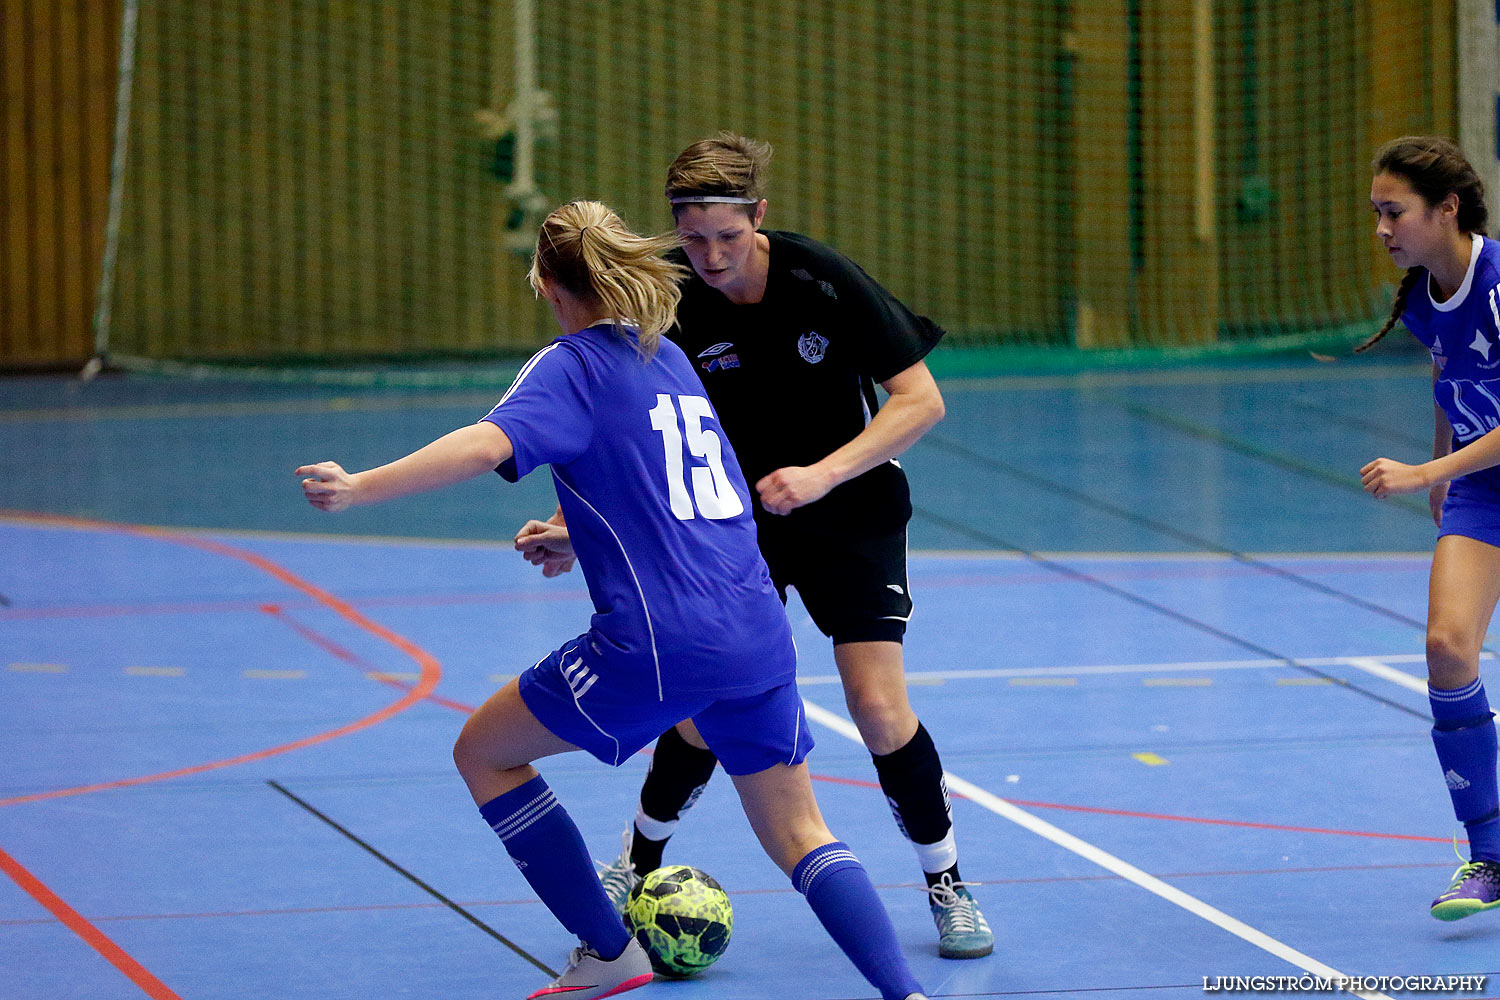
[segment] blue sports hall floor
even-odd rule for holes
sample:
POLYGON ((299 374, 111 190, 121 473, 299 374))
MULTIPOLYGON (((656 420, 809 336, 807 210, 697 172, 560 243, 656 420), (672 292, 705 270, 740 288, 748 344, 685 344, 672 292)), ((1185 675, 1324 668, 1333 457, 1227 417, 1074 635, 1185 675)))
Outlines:
MULTIPOLYGON (((910 579, 917 606, 906 644, 912 701, 944 754, 964 873, 997 934, 994 956, 964 963, 941 960, 912 850, 899 836, 844 707, 830 649, 794 598, 789 609, 817 746, 809 759, 825 817, 870 869, 916 972, 933 997, 1192 997, 1228 977, 1378 977, 1367 995, 1409 995, 1419 976, 1500 975, 1500 912, 1444 925, 1426 914, 1453 869, 1456 826, 1431 746, 1421 649, 1433 528, 1423 496, 1376 501, 1360 492, 1358 467, 1378 455, 1417 461, 1431 448, 1430 373, 1421 361, 1405 356, 1328 365, 1306 361, 941 381, 949 416, 902 459, 914 486, 910 579)), ((446 390, 340 389, 108 376, 89 384, 42 376, 0 379, 0 982, 4 1000, 522 998, 564 964, 571 943, 534 897, 470 802, 448 754, 465 714, 501 683, 583 628, 590 609, 580 577, 545 580, 506 544, 520 523, 554 505, 545 474, 513 487, 495 477, 429 496, 329 517, 302 502, 293 467, 326 458, 359 468, 393 458, 485 412, 506 386, 446 390)), ((710 871, 732 896, 736 930, 726 955, 704 975, 631 994, 693 1000, 851 1000, 874 996, 756 844, 722 773, 683 823, 666 858, 710 871)), ((646 764, 639 757, 615 772, 579 754, 541 764, 601 861, 616 855, 646 764)))

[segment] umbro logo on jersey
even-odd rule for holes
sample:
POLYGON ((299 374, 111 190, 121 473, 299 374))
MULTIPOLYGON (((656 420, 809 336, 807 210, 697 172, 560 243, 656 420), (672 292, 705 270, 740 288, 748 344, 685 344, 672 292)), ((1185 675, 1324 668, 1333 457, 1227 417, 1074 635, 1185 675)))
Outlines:
POLYGON ((737 368, 741 366, 737 354, 729 353, 724 353, 734 346, 732 342, 721 342, 708 347, 696 356, 701 359, 707 359, 702 362, 701 367, 705 372, 711 372, 722 369, 737 368))
POLYGON ((1470 787, 1470 782, 1450 768, 1445 775, 1446 784, 1450 790, 1462 790, 1470 787))
POLYGON ((904 595, 905 593, 904 589, 901 585, 893 584, 888 584, 886 588, 896 593, 904 595))
POLYGON ((817 364, 824 358, 829 341, 815 331, 809 331, 801 336, 798 341, 798 350, 801 357, 810 364, 817 364))

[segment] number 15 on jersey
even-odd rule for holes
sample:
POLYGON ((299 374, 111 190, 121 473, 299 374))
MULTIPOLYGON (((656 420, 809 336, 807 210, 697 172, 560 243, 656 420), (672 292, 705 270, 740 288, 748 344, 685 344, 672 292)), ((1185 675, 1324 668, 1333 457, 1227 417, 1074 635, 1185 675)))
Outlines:
POLYGON ((702 424, 704 418, 713 418, 709 401, 704 396, 680 395, 675 402, 669 394, 657 394, 657 405, 650 412, 651 425, 663 438, 666 477, 671 511, 679 520, 692 520, 697 513, 708 519, 724 519, 737 516, 744 511, 743 502, 731 484, 723 463, 721 441, 715 430, 702 424), (705 461, 706 465, 694 464, 691 469, 691 498, 685 477, 684 444, 689 455, 705 461))

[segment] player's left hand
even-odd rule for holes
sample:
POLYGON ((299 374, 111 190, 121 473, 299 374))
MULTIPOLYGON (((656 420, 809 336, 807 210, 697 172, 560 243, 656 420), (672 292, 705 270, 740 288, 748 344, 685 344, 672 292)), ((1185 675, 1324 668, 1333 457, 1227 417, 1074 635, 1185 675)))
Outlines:
POLYGON ((526 522, 515 537, 514 546, 530 564, 542 567, 544 577, 551 578, 570 571, 574 567, 575 557, 568 528, 550 520, 545 522, 532 519, 526 522))
POLYGON ((1380 499, 1396 494, 1406 494, 1428 489, 1432 484, 1422 473, 1420 467, 1409 465, 1385 458, 1378 458, 1361 468, 1362 485, 1365 491, 1380 499))
POLYGON ((327 461, 297 468, 294 474, 305 477, 301 484, 305 497, 312 506, 327 512, 338 512, 348 509, 355 502, 356 486, 352 478, 338 463, 327 461))
POLYGON ((785 515, 796 509, 821 499, 836 485, 828 475, 819 471, 814 467, 785 467, 774 471, 755 484, 763 507, 770 513, 785 515))

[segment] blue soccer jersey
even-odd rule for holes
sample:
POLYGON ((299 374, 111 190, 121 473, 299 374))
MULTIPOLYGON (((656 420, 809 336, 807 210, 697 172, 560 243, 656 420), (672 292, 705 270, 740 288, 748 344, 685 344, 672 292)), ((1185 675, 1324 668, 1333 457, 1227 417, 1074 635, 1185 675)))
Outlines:
POLYGON ((601 676, 657 699, 694 692, 733 697, 762 691, 794 678, 795 656, 785 614, 758 549, 748 490, 734 455, 689 361, 679 348, 664 339, 652 360, 643 362, 634 343, 606 324, 559 338, 528 361, 507 393, 485 418, 500 427, 513 443, 514 456, 497 470, 512 482, 544 464, 551 466, 561 508, 594 605, 589 660, 601 676))
MULTIPOLYGON (((1500 426, 1500 243, 1475 233, 1469 266, 1458 292, 1442 303, 1434 300, 1430 276, 1424 273, 1410 293, 1402 321, 1430 351, 1439 374, 1434 384, 1434 397, 1453 427, 1454 447, 1458 449, 1500 426)), ((1467 476, 1500 490, 1500 468, 1489 468, 1467 476)))

